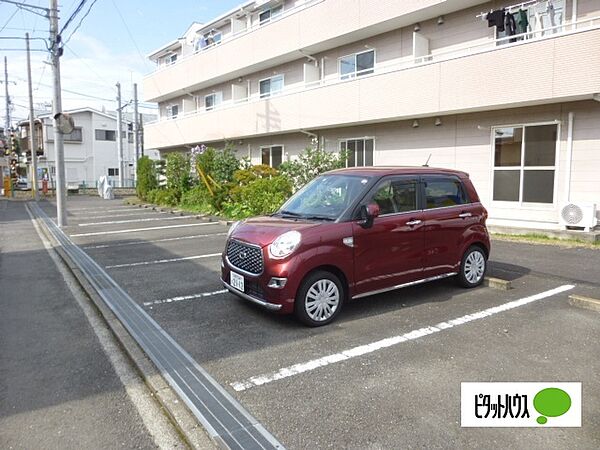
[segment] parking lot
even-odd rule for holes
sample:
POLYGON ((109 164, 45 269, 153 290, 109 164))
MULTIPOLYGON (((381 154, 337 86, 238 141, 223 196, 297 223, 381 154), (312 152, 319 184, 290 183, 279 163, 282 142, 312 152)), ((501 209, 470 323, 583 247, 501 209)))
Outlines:
MULTIPOLYGON (((336 323, 311 330, 290 317, 272 314, 225 291, 220 281, 220 256, 225 244, 228 226, 192 216, 182 216, 123 204, 122 200, 107 201, 89 197, 73 197, 69 199, 68 226, 63 230, 77 245, 93 258, 153 319, 287 448, 431 448, 454 447, 483 448, 501 445, 510 448, 600 448, 600 315, 568 305, 569 294, 600 295, 600 280, 582 268, 556 276, 518 265, 525 255, 508 256, 510 251, 526 253, 526 244, 493 243, 491 272, 512 280, 514 288, 506 292, 485 287, 466 291, 449 279, 347 302, 336 323), (583 427, 574 429, 465 429, 460 427, 460 383, 464 381, 578 381, 583 383, 583 427)), ((55 216, 55 205, 42 201, 41 206, 51 218, 55 216)))

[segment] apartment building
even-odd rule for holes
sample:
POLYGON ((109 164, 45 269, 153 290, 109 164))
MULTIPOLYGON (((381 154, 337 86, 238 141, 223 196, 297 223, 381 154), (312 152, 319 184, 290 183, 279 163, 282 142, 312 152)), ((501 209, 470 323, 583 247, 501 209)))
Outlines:
MULTIPOLYGON (((101 176, 106 176, 114 186, 120 185, 119 178, 119 159, 117 141, 117 120, 114 115, 91 108, 83 108, 64 112, 73 118, 75 125, 73 132, 64 136, 65 177, 68 187, 75 187, 84 185, 94 187, 101 176)), ((38 115, 35 124, 38 147, 39 161, 38 166, 41 170, 46 169, 52 182, 56 175, 56 155, 54 145, 54 135, 51 112, 38 115)), ((131 123, 124 120, 122 132, 124 177, 124 186, 133 186, 135 170, 135 152, 133 144, 133 135, 131 123)), ((29 150, 29 121, 24 121, 19 124, 21 141, 24 151, 29 150)))
POLYGON ((159 120, 145 126, 145 144, 163 151, 185 151, 198 143, 220 147, 230 144, 244 157, 276 167, 283 161, 291 159, 308 146, 319 145, 331 152, 348 151, 348 165, 428 165, 468 171, 490 214, 491 224, 557 229, 565 202, 600 205, 600 0, 552 0, 523 2, 467 0, 359 0, 251 1, 203 25, 194 22, 182 37, 148 55, 158 67, 144 79, 144 100, 159 103, 159 120))

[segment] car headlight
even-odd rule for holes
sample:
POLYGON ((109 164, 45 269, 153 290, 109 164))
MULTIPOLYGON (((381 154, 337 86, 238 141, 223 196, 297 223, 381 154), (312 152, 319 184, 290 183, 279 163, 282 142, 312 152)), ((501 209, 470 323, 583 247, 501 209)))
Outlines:
POLYGON ((296 250, 300 244, 301 240, 301 234, 297 231, 289 231, 277 237, 268 247, 269 252, 269 256, 274 259, 280 259, 284 258, 288 256, 296 250))
POLYGON ((240 221, 235 221, 230 227, 227 233, 227 238, 231 237, 230 236, 233 232, 239 225, 242 222, 240 221))

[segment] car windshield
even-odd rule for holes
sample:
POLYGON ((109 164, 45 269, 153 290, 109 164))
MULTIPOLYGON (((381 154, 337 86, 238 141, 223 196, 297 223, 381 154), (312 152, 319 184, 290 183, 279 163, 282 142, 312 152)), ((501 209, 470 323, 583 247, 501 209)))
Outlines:
POLYGON ((351 204, 354 199, 362 192, 369 181, 369 177, 351 175, 332 174, 320 176, 306 185, 292 196, 275 215, 284 217, 313 219, 318 220, 336 220, 351 204))

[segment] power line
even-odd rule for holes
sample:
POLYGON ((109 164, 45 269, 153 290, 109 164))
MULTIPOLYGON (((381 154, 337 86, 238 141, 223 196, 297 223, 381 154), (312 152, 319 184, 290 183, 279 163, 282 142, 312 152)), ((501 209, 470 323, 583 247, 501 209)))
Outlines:
POLYGON ((73 20, 83 7, 86 1, 87 0, 81 0, 79 4, 71 15, 67 20, 61 29, 59 33, 61 36, 65 30, 68 26, 73 20))
MULTIPOLYGON (((68 38, 64 40, 63 45, 64 46, 71 38, 80 27, 84 19, 88 16, 91 11, 97 0, 93 0, 88 9, 75 28, 71 33, 68 38)), ((83 4, 85 0, 82 0, 83 4)), ((64 26, 63 29, 64 31, 64 26)))
POLYGON ((8 19, 4 25, 0 30, 0 32, 2 32, 10 22, 12 19, 16 14, 19 10, 18 7, 8 19))
POLYGON ((79 56, 71 47, 66 45, 66 43, 65 42, 64 46, 81 62, 88 67, 89 70, 95 74, 98 79, 102 82, 102 85, 109 87, 114 90, 114 86, 98 74, 96 70, 91 67, 85 60, 85 59, 79 56))

